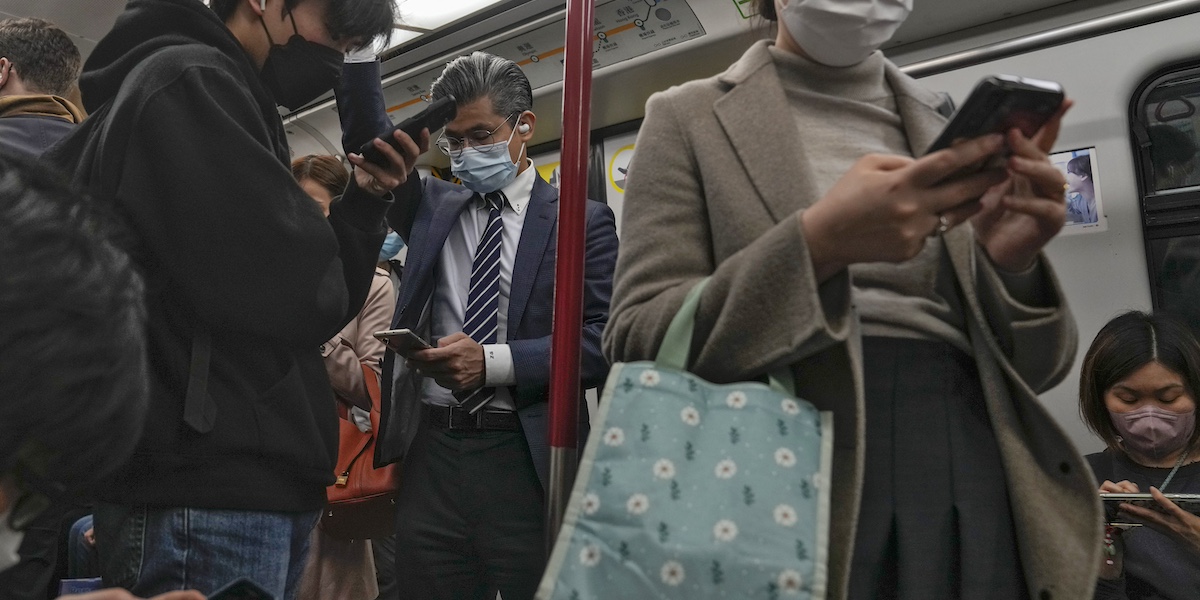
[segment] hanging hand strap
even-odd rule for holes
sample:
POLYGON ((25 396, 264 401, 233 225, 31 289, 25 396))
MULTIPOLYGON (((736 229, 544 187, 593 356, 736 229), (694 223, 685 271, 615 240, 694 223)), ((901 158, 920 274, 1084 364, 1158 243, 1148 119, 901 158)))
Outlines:
MULTIPOLYGON (((683 303, 669 325, 654 363, 663 367, 684 371, 688 370, 688 362, 693 336, 695 316, 700 300, 701 293, 710 280, 706 277, 693 286, 685 298, 683 303)), ((784 367, 772 371, 768 377, 768 384, 777 391, 795 396, 795 380, 790 368, 784 367)))

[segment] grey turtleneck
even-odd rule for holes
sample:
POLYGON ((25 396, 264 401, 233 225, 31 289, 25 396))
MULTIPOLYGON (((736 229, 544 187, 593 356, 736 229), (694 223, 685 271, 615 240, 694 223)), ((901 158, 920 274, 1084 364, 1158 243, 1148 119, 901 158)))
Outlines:
MULTIPOLYGON (((877 51, 860 64, 844 68, 828 67, 773 46, 769 48, 800 134, 802 153, 796 160, 808 163, 814 176, 813 186, 822 196, 866 153, 912 156, 895 98, 884 74, 885 58, 877 51)), ((916 257, 904 263, 866 263, 850 266, 854 302, 860 315, 864 335, 945 341, 966 352, 972 351, 966 335, 965 314, 955 288, 953 268, 940 238, 930 238, 916 257)))

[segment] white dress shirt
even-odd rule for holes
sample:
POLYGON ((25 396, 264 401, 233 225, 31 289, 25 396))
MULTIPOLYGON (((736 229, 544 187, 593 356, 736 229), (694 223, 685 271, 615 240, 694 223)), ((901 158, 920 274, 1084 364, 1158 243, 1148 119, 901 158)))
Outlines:
MULTIPOLYGON (((516 254, 536 175, 536 170, 528 159, 526 169, 501 190, 508 201, 501 209, 502 231, 501 236, 497 344, 483 344, 485 363, 485 387, 496 387, 495 397, 486 407, 498 410, 514 410, 515 406, 507 387, 516 383, 512 354, 507 342, 507 320, 512 277, 516 254)), ((480 195, 465 208, 449 234, 438 258, 431 318, 432 343, 436 345, 438 339, 462 331, 474 257, 479 241, 486 229, 490 211, 480 195)), ((439 385, 431 378, 425 378, 423 386, 422 400, 428 404, 446 406, 460 404, 451 391, 439 385)))

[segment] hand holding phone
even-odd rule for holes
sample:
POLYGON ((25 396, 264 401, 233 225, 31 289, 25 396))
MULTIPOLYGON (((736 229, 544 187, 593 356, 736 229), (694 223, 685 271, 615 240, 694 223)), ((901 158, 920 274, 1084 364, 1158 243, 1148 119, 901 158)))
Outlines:
POLYGON ((926 152, 928 154, 947 148, 960 140, 971 139, 993 133, 1005 133, 1014 128, 1019 129, 1025 137, 1031 138, 1057 113, 1065 98, 1063 87, 1054 82, 1004 75, 985 77, 978 83, 961 107, 955 112, 950 121, 926 152))
POLYGON ((413 352, 420 350, 433 348, 433 346, 424 340, 409 329, 396 329, 374 332, 373 336, 383 342, 390 349, 394 352, 402 356, 407 356, 413 352))
MULTIPOLYGON (((377 138, 389 144, 399 152, 402 152, 394 135, 395 130, 404 131, 413 141, 417 139, 423 129, 428 129, 431 133, 443 127, 456 117, 456 107, 454 95, 447 95, 435 101, 416 115, 397 124, 391 129, 377 138)), ((360 146, 359 152, 366 160, 380 166, 386 166, 387 161, 383 154, 374 146, 374 139, 360 146)))

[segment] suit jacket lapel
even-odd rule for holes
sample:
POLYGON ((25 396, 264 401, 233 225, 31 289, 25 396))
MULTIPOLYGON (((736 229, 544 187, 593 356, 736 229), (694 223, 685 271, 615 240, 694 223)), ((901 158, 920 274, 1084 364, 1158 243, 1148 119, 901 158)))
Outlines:
POLYGON ((781 85, 766 42, 758 42, 744 56, 719 78, 733 88, 713 104, 716 116, 756 190, 773 218, 778 222, 800 208, 810 205, 819 198, 819 192, 808 183, 813 180, 805 161, 798 160, 803 150, 803 143, 781 85))
POLYGON ((518 331, 533 288, 534 281, 542 265, 545 253, 557 221, 558 211, 558 191, 540 178, 540 173, 535 179, 527 214, 523 225, 515 259, 510 290, 507 331, 510 339, 518 331))
POLYGON ((408 308, 421 309, 432 292, 434 271, 442 248, 450 232, 462 211, 476 195, 462 186, 438 185, 445 193, 433 192, 441 197, 424 199, 433 203, 433 213, 429 220, 428 228, 414 234, 401 287, 401 295, 393 325, 400 326, 414 324, 420 315, 408 315, 408 308))

